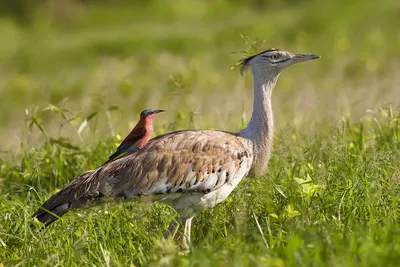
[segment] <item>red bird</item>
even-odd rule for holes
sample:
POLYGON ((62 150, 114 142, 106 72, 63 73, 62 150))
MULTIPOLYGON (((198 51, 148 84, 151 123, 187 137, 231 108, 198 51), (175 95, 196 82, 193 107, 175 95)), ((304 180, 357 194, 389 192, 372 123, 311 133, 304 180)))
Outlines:
POLYGON ((155 114, 166 111, 164 110, 156 110, 146 109, 141 112, 139 121, 129 134, 123 141, 119 146, 116 151, 116 152, 111 155, 106 163, 108 163, 128 153, 133 152, 142 148, 147 144, 153 133, 153 119, 155 114))

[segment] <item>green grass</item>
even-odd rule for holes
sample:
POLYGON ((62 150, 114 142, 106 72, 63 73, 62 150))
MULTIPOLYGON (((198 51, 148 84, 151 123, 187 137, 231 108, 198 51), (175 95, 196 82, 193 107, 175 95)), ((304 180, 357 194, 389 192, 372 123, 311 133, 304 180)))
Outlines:
POLYGON ((397 24, 400 7, 395 0, 353 2, 343 1, 311 1, 307 4, 291 1, 255 6, 256 1, 182 1, 166 4, 162 1, 148 1, 147 5, 130 4, 70 6, 63 11, 69 16, 59 17, 55 6, 51 17, 40 7, 29 25, 20 25, 7 18, 0 19, 0 30, 5 41, 0 43, 0 122, 1 151, 0 168, 0 266, 127 266, 131 265, 214 266, 397 266, 400 259, 399 203, 400 199, 400 111, 399 83, 400 35, 397 24), (76 176, 103 163, 119 141, 116 134, 125 135, 136 122, 139 112, 145 108, 160 108, 168 110, 156 118, 155 129, 157 135, 168 131, 191 128, 239 130, 250 117, 252 98, 250 75, 243 78, 233 66, 244 54, 276 46, 295 52, 321 54, 321 59, 291 67, 282 74, 273 95, 273 103, 277 127, 273 154, 267 175, 256 179, 245 179, 225 202, 196 216, 193 222, 193 247, 189 255, 182 254, 178 240, 164 240, 162 236, 175 212, 164 204, 132 203, 107 204, 89 209, 71 212, 42 232, 33 231, 29 226, 33 212, 52 194, 76 176))

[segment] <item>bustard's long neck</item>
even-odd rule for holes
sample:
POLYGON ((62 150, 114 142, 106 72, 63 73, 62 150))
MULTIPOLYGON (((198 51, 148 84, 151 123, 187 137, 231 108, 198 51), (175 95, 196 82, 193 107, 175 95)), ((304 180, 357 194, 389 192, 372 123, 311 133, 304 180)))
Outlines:
POLYGON ((271 100, 271 95, 279 74, 276 75, 268 74, 264 71, 253 68, 254 84, 254 100, 252 117, 246 128, 241 131, 239 135, 249 140, 253 146, 253 156, 254 156, 252 168, 249 173, 254 176, 258 176, 263 175, 266 171, 268 162, 272 148, 274 124, 271 100))

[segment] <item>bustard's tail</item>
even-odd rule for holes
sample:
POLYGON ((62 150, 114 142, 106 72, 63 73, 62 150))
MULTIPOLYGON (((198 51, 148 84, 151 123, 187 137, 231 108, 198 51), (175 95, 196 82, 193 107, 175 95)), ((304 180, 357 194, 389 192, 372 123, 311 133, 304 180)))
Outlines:
POLYGON ((57 220, 69 210, 74 208, 78 208, 84 206, 90 200, 95 200, 100 198, 101 194, 97 193, 96 187, 96 183, 94 183, 93 175, 94 171, 91 170, 86 172, 74 180, 60 191, 52 196, 36 211, 32 217, 37 219, 40 222, 47 226, 57 220))

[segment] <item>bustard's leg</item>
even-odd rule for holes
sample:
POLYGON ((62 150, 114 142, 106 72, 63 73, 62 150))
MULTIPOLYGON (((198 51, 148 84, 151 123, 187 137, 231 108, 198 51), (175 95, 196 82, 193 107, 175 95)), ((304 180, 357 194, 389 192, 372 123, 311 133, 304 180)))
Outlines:
POLYGON ((191 226, 192 220, 194 216, 193 216, 185 219, 185 225, 183 239, 183 246, 185 249, 189 249, 190 244, 191 226))

